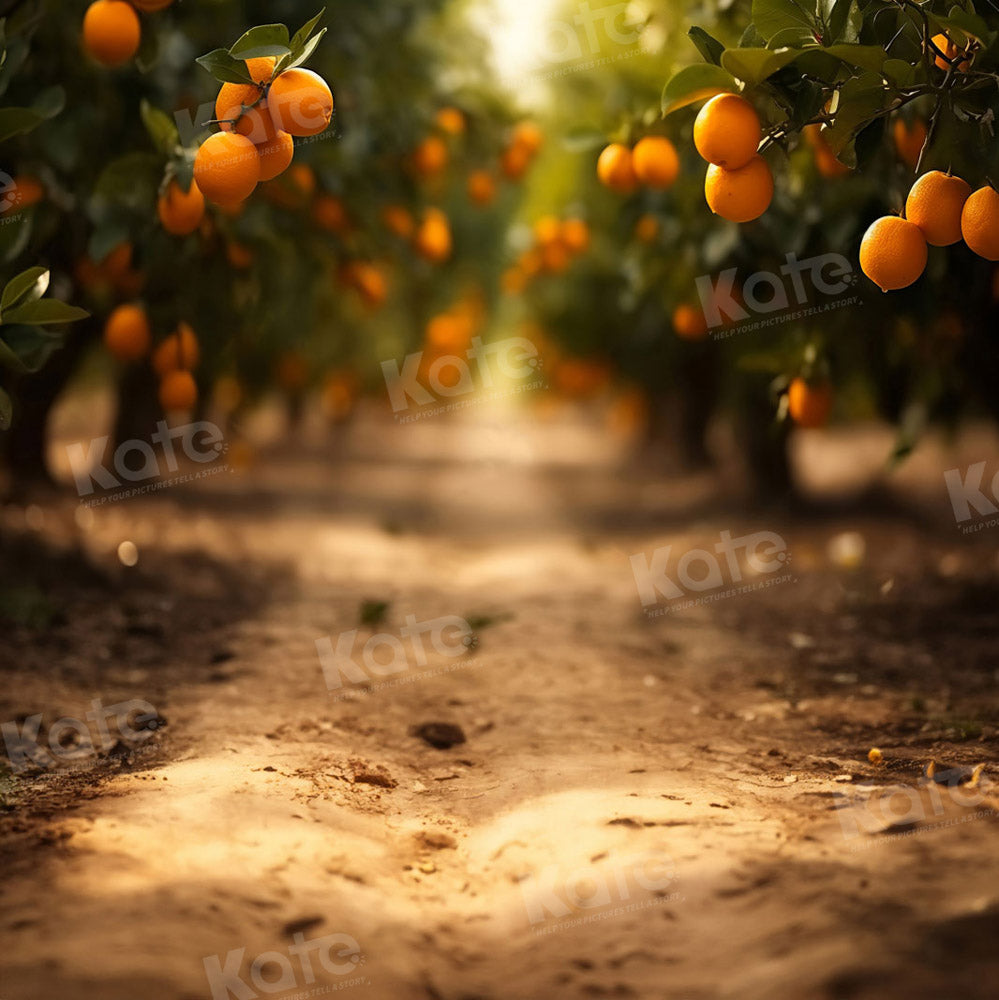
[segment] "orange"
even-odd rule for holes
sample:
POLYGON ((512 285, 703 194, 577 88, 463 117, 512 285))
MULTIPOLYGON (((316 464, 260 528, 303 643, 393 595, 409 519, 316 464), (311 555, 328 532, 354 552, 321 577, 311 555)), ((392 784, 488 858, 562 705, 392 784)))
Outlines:
POLYGON ((100 263, 100 267, 111 281, 116 284, 126 279, 131 271, 134 249, 130 242, 125 241, 115 246, 100 263))
POLYGON ((132 6, 124 0, 96 0, 86 11, 83 23, 83 42, 86 49, 99 63, 110 68, 120 66, 132 58, 138 50, 141 40, 141 27, 139 18, 132 6))
POLYGON ((115 358, 126 363, 136 361, 147 354, 151 345, 151 331, 145 311, 140 306, 130 305, 123 305, 116 308, 109 317, 104 328, 104 343, 107 349, 115 358))
POLYGON ((295 150, 293 137, 285 132, 278 132, 274 128, 269 116, 264 120, 264 133, 272 133, 261 142, 257 143, 256 147, 260 162, 260 178, 262 182, 270 181, 284 172, 292 163, 295 150))
POLYGON ((468 178, 467 187, 468 196, 473 203, 480 206, 487 206, 495 200, 496 194, 496 182, 494 178, 488 171, 480 170, 471 173, 468 178))
POLYGON ((590 229, 584 220, 576 218, 571 218, 564 221, 561 226, 560 237, 561 241, 569 251, 575 254, 582 254, 589 248, 591 240, 590 229))
POLYGON ((969 248, 979 256, 991 261, 999 261, 999 194, 992 186, 984 186, 975 192, 967 199, 962 213, 961 226, 963 237, 969 248))
POLYGON ((159 196, 157 207, 158 215, 164 229, 172 235, 185 236, 195 231, 202 221, 205 211, 205 200, 196 182, 192 181, 189 189, 186 193, 176 180, 171 180, 165 192, 159 196))
POLYGON ((571 258, 569 250, 559 240, 544 245, 542 252, 543 269, 550 274, 559 274, 565 272, 571 264, 571 258))
POLYGON ((703 311, 689 304, 684 303, 675 308, 672 318, 672 322, 675 333, 682 339, 693 341, 704 339, 709 331, 703 311))
POLYGON ((450 225, 448 218, 440 209, 431 208, 426 211, 423 220, 416 234, 415 243, 417 251, 428 260, 437 263, 443 262, 451 255, 452 247, 452 239, 450 225))
POLYGON ((505 177, 513 182, 522 178, 530 163, 532 153, 523 145, 514 144, 506 148, 501 155, 501 169, 505 177))
POLYGON ((343 276, 346 283, 355 288, 368 306, 375 309, 381 306, 387 298, 388 290, 387 280, 383 272, 376 264, 362 261, 356 261, 345 268, 343 276))
POLYGON ((896 150, 901 159, 914 170, 918 164, 921 152, 928 135, 927 125, 921 120, 917 119, 911 125, 901 118, 897 118, 893 125, 893 138, 896 150))
POLYGON ((200 359, 200 350, 196 335, 188 324, 183 322, 178 325, 177 331, 165 339, 156 349, 152 358, 152 366, 161 379, 166 377, 171 372, 196 368, 200 359))
POLYGON ((429 136, 417 146, 413 153, 412 159, 413 169, 417 175, 425 178, 437 176, 445 170, 448 162, 448 151, 444 141, 437 136, 429 136))
POLYGON ((937 171, 932 171, 920 177, 911 189, 906 202, 906 218, 920 228, 928 244, 939 247, 949 246, 960 241, 962 237, 962 211, 971 193, 971 188, 963 179, 937 171))
POLYGON ((267 137, 265 118, 269 118, 266 112, 266 103, 263 99, 265 85, 272 76, 276 61, 273 57, 260 57, 244 61, 253 84, 224 83, 219 92, 215 106, 215 115, 223 131, 234 131, 247 136, 257 143, 264 141, 267 137))
POLYGON ((639 182, 649 187, 659 189, 667 189, 675 183, 680 173, 680 164, 676 149, 668 138, 656 136, 648 136, 638 142, 632 152, 634 171, 639 182))
POLYGON ((796 424, 805 428, 815 429, 825 426, 831 413, 833 402, 832 388, 828 382, 808 382, 799 376, 791 382, 788 392, 789 414, 796 424))
POLYGON ((944 32, 934 36, 932 40, 933 45, 945 55, 937 55, 935 49, 930 49, 934 56, 935 65, 946 73, 954 64, 956 72, 966 72, 970 65, 970 60, 966 58, 955 64, 955 60, 961 55, 965 55, 964 50, 959 50, 957 45, 944 32))
POLYGON ((762 137, 760 120, 754 107, 742 97, 734 94, 721 94, 708 101, 697 116, 694 127, 694 141, 699 154, 710 163, 731 170, 737 170, 745 166, 756 156, 762 137))
POLYGON ((709 166, 705 182, 705 194, 708 205, 714 213, 733 222, 744 223, 757 219, 769 208, 774 192, 774 180, 769 165, 761 156, 757 155, 739 169, 729 170, 716 165, 709 166))
POLYGON ((268 109, 277 130, 286 132, 293 136, 304 137, 319 134, 325 131, 331 122, 334 109, 333 95, 325 80, 313 71, 301 68, 293 68, 282 73, 271 83, 268 95, 268 109))
POLYGON ((317 225, 330 232, 340 234, 347 232, 350 228, 350 221, 345 208, 341 200, 335 196, 323 193, 316 198, 313 204, 313 216, 317 225))
POLYGON ((535 239, 538 244, 544 246, 559 240, 561 232, 561 224, 559 219, 551 215, 539 218, 534 226, 534 233, 535 239))
POLYGON ((195 180, 203 194, 212 201, 227 205, 245 200, 253 191, 260 179, 261 171, 261 161, 255 146, 249 138, 234 133, 220 132, 208 137, 197 152, 194 165, 195 180))
POLYGON ((452 107, 446 107, 439 110, 435 118, 435 123, 437 127, 446 133, 452 135, 461 135, 465 130, 465 116, 459 109, 452 107))
POLYGON ((637 178, 635 173, 631 151, 623 145, 618 143, 611 143, 601 152, 597 166, 597 174, 600 182, 610 189, 623 194, 629 194, 637 188, 637 178))
POLYGON ((544 136, 540 128, 534 122, 526 121, 520 123, 515 127, 512 138, 512 144, 518 147, 532 157, 539 152, 544 142, 544 136))
POLYGON ((167 413, 191 410, 197 402, 198 394, 196 382, 189 371, 171 371, 161 380, 159 391, 159 399, 162 407, 167 413))
POLYGON ((404 240, 411 239, 415 230, 415 222, 411 214, 403 205, 389 205, 384 207, 381 214, 382 221, 386 228, 397 237, 404 240))
POLYGON ((914 223, 895 216, 888 216, 875 221, 867 231, 863 239, 860 252, 860 262, 863 272, 884 291, 901 289, 914 283, 922 275, 928 260, 927 244, 923 233, 914 223))
POLYGON ((655 242, 659 234, 659 221, 654 215, 646 214, 639 218, 635 227, 635 235, 638 240, 646 244, 651 244, 655 242))
POLYGON ((314 171, 309 165, 299 164, 291 168, 288 174, 288 180, 297 191, 308 199, 312 198, 317 188, 317 179, 314 171))

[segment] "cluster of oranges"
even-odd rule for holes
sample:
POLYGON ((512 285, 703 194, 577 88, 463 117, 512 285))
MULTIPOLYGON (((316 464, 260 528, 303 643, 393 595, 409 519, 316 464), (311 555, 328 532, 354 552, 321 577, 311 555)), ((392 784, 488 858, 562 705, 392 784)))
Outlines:
POLYGON ((657 190, 666 190, 676 182, 680 172, 680 164, 677 152, 670 140, 661 136, 647 136, 639 141, 632 150, 622 143, 611 143, 602 150, 597 163, 597 176, 602 184, 620 194, 632 194, 641 185, 657 190))
POLYGON ((587 251, 591 242, 591 234, 588 224, 582 219, 575 217, 560 219, 550 214, 537 220, 533 229, 533 241, 519 256, 515 264, 502 275, 502 287, 507 294, 518 294, 524 291, 531 280, 543 274, 562 274, 569 268, 573 260, 587 251))
POLYGON ((333 116, 334 100, 330 88, 318 74, 298 66, 275 74, 276 61, 272 56, 247 59, 245 63, 252 84, 223 83, 216 101, 216 117, 221 130, 207 138, 199 149, 194 162, 194 181, 202 196, 225 208, 233 208, 249 197, 259 183, 277 177, 291 165, 294 155, 294 138, 318 135, 327 129, 333 116))
MULTIPOLYGON (((200 348, 196 335, 188 324, 181 322, 174 333, 164 339, 152 353, 152 366, 159 379, 159 400, 165 412, 189 412, 197 402, 198 391, 193 372, 200 360, 200 348)), ((152 345, 151 326, 144 307, 137 304, 123 304, 114 309, 106 321, 104 332, 104 344, 110 354, 122 363, 134 363, 149 355, 152 345)))
POLYGON ((100 63, 109 68, 118 67, 132 59, 140 47, 141 39, 141 25, 138 12, 151 13, 163 10, 172 4, 174 0, 95 0, 85 13, 83 24, 83 44, 87 52, 100 63))
POLYGON ((931 171, 920 177, 912 187, 907 198, 904 217, 890 216, 876 220, 867 231, 861 244, 860 261, 863 272, 884 291, 902 289, 912 284, 924 273, 928 260, 928 246, 945 247, 964 241, 973 252, 989 261, 999 261, 999 193, 989 184, 974 191, 962 178, 939 171, 931 171))
POLYGON ((769 208, 774 192, 774 179, 769 165, 758 152, 762 137, 761 123, 755 108, 740 95, 725 93, 716 96, 706 103, 697 116, 694 126, 694 142, 698 152, 710 165, 705 180, 705 198, 712 212, 733 222, 744 223, 757 219, 769 208))
POLYGON ((90 256, 84 256, 77 262, 74 272, 78 285, 94 299, 105 300, 113 297, 132 298, 140 294, 145 283, 145 275, 133 265, 134 247, 129 241, 118 243, 100 262, 95 262, 90 256))

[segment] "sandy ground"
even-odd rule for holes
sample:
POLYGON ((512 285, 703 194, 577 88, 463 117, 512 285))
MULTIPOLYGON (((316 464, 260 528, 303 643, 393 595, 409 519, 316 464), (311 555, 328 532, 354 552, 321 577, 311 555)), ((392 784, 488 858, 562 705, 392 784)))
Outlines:
MULTIPOLYGON (((745 509, 724 478, 658 478, 616 460, 620 444, 593 419, 469 411, 463 418, 399 426, 367 418, 338 453, 312 439, 270 446, 258 467, 81 513, 74 496, 3 509, 5 578, 16 568, 37 584, 38 607, 0 637, 0 721, 42 714, 41 745, 56 719, 139 698, 154 709, 149 730, 76 743, 77 758, 0 779, 2 1000, 168 1000, 345 995, 381 1000, 536 1000, 587 997, 867 1000, 994 997, 999 969, 999 872, 995 785, 999 709, 997 529, 963 536, 947 503, 942 470, 999 455, 991 435, 969 435, 954 452, 932 444, 888 482, 894 497, 821 518, 745 509), (630 558, 671 544, 674 557, 718 543, 721 531, 778 533, 790 557, 778 574, 741 569, 753 590, 650 617, 641 603, 630 558), (368 678, 331 688, 315 642, 357 630, 352 659, 368 678), (981 778, 953 786, 923 777, 931 759, 945 769, 987 764, 981 778), (137 545, 138 566, 123 567, 115 554, 123 540, 137 545), (412 633, 429 622, 421 658, 412 633)), ((816 489, 869 479, 884 456, 885 436, 804 436, 801 464, 816 489)))

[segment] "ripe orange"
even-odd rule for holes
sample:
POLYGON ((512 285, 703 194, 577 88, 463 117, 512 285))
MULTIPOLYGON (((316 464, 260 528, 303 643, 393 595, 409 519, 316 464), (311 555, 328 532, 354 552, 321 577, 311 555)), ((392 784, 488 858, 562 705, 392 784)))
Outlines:
POLYGON ((684 303, 678 306, 674 311, 672 318, 672 322, 675 333, 682 339, 693 341, 704 339, 708 332, 708 326, 702 310, 692 305, 684 303))
POLYGON ((112 312, 105 325, 103 337, 105 346, 111 355, 125 363, 136 361, 147 354, 151 345, 151 331, 145 311, 140 306, 130 305, 121 305, 112 312))
POLYGON ((461 135, 465 130, 465 116, 459 109, 452 107, 446 107, 440 109, 435 117, 435 123, 438 128, 448 134, 453 135, 461 135))
POLYGON ((532 154, 525 145, 513 144, 505 149, 501 155, 501 169, 505 177, 512 181, 520 180, 529 167, 532 154))
POLYGON ((922 274, 928 261, 928 250, 924 234, 914 223, 898 217, 890 216, 875 221, 867 231, 863 239, 860 252, 860 262, 863 272, 884 291, 901 289, 914 283, 922 274))
POLYGON ((635 227, 635 235, 638 240, 646 244, 651 244, 655 242, 659 234, 659 221, 654 215, 646 214, 639 218, 635 227))
POLYGON ((83 42, 86 49, 98 62, 107 67, 112 68, 122 65, 134 56, 141 42, 141 27, 139 18, 132 6, 124 0, 96 0, 86 11, 83 23, 83 42))
POLYGON ((253 191, 260 179, 261 171, 261 161, 256 147, 249 138, 234 133, 220 132, 209 137, 201 146, 195 158, 194 169, 195 180, 203 194, 212 201, 228 205, 245 200, 253 191))
POLYGON ((520 123, 515 127, 512 137, 512 145, 519 147, 531 157, 539 152, 544 142, 544 136, 541 130, 534 122, 525 121, 520 123))
POLYGON ((962 210, 971 193, 971 188, 963 179, 937 171, 932 171, 920 177, 911 189, 906 202, 906 218, 920 228, 928 244, 939 247, 949 246, 960 241, 962 237, 962 210))
POLYGON ((666 190, 674 184, 680 174, 680 164, 676 149, 668 138, 656 136, 648 136, 638 142, 632 152, 634 171, 639 182, 649 187, 666 190))
POLYGON ((190 372, 178 370, 170 372, 162 379, 159 389, 159 400, 164 411, 168 413, 192 410, 197 401, 198 393, 196 382, 190 372))
POLYGON ((809 382, 799 377, 793 380, 788 391, 788 412, 795 423, 804 428, 815 429, 825 426, 828 421, 833 406, 833 394, 831 385, 827 382, 809 382))
POLYGON ((955 60, 961 55, 965 54, 947 34, 941 33, 934 36, 932 40, 933 45, 945 55, 937 55, 933 49, 935 66, 946 72, 954 65, 956 72, 966 72, 970 65, 970 59, 966 58, 955 64, 955 60))
POLYGON ((344 205, 340 199, 332 195, 324 193, 317 196, 313 204, 313 217, 317 225, 331 233, 340 234, 347 232, 350 228, 350 221, 344 205))
POLYGON ((913 169, 917 166, 922 149, 928 135, 926 123, 919 119, 915 120, 911 125, 901 118, 897 118, 893 125, 893 137, 896 150, 901 159, 913 169))
POLYGON ((200 350, 196 335, 187 323, 181 322, 175 333, 164 339, 154 352, 152 359, 152 366, 161 379, 166 377, 171 372, 196 368, 200 359, 200 350))
POLYGON ((254 84, 223 83, 216 100, 215 115, 223 131, 234 131, 250 137, 256 143, 262 142, 268 137, 264 119, 269 117, 266 112, 266 103, 263 99, 264 87, 273 74, 276 62, 273 57, 260 57, 245 60, 246 68, 254 84))
POLYGON ((252 250, 244 245, 234 241, 227 244, 226 253, 229 264, 236 270, 246 270, 252 266, 254 259, 254 254, 252 250))
POLYGON ((195 231, 202 221, 205 211, 205 200, 196 182, 192 181, 189 189, 186 193, 176 180, 171 180, 165 192, 159 196, 157 207, 158 215, 164 229, 172 235, 185 236, 195 231))
POLYGON ((386 228, 397 237, 404 240, 411 239, 415 230, 415 222, 411 214, 403 205, 388 205, 383 208, 381 215, 382 221, 386 228))
POLYGON ((134 250, 133 246, 130 242, 126 241, 115 246, 100 263, 100 267, 111 281, 116 285, 126 279, 132 271, 132 265, 134 250))
POLYGON ((571 256, 567 247, 557 240, 546 244, 542 248, 542 262, 543 270, 551 274, 560 274, 565 272, 571 264, 571 256))
POLYGON ((559 219, 554 216, 548 215, 540 218, 536 221, 533 228, 535 239, 538 244, 543 246, 558 241, 561 233, 561 223, 559 219))
POLYGON ((439 136, 429 136, 418 145, 412 154, 412 163, 414 171, 418 176, 426 178, 435 177, 444 171, 448 162, 448 150, 446 145, 439 136))
POLYGON ((622 194, 630 194, 637 188, 637 181, 631 151, 624 145, 617 143, 613 143, 604 148, 599 157, 597 167, 597 172, 600 182, 610 189, 622 194))
POLYGON ((303 164, 297 164, 289 170, 287 179, 296 190, 307 199, 311 199, 315 194, 318 182, 314 171, 310 166, 303 164))
POLYGON ((415 243, 417 251, 428 260, 437 263, 441 263, 451 255, 452 247, 452 239, 450 225, 448 218, 439 208, 428 208, 416 235, 415 243))
POLYGON ((277 130, 299 137, 311 136, 324 132, 331 122, 334 108, 333 95, 324 79, 312 71, 301 68, 293 68, 282 73, 271 83, 268 95, 268 109, 277 130))
POLYGON ((363 261, 356 261, 346 267, 343 275, 345 282, 357 290, 366 305, 373 309, 379 308, 386 300, 388 293, 388 284, 384 273, 376 264, 363 261))
POLYGON ((748 164, 757 153, 762 137, 760 120, 754 107, 742 97, 734 94, 721 94, 708 101, 697 116, 694 127, 694 141, 699 154, 710 163, 731 170, 737 170, 748 164))
POLYGON ((473 203, 480 206, 487 206, 495 200, 496 194, 496 182, 492 174, 484 170, 479 170, 471 173, 468 178, 467 187, 468 196, 473 203))
POLYGON ((769 208, 774 192, 774 180, 769 165, 761 156, 757 155, 739 169, 729 170, 716 165, 709 166, 705 182, 705 194, 708 205, 714 213, 733 222, 744 223, 757 219, 769 208))
POLYGON ((992 187, 987 185, 974 192, 967 200, 962 213, 961 226, 963 237, 969 248, 979 256, 991 261, 999 261, 999 193, 992 187))
POLYGON ((285 132, 276 131, 270 118, 266 116, 263 128, 268 137, 255 145, 260 159, 260 181, 265 182, 271 180, 283 173, 292 163, 295 150, 293 137, 285 132))
POLYGON ((575 254, 582 254, 590 247, 591 235, 589 227, 584 220, 577 218, 570 218, 562 222, 560 236, 562 244, 571 252, 575 254))

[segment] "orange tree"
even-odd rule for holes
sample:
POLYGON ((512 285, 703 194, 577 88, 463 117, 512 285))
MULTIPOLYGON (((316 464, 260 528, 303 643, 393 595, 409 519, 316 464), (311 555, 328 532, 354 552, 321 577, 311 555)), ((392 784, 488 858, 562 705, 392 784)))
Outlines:
POLYGON ((512 115, 482 69, 484 61, 456 6, 441 0, 338 5, 328 35, 313 3, 221 0, 210 7, 187 3, 147 5, 108 0, 112 9, 81 3, 73 16, 44 17, 35 3, 36 51, 25 59, 18 85, 31 98, 59 85, 68 94, 66 111, 45 131, 20 140, 12 150, 12 172, 29 171, 45 184, 29 246, 94 314, 95 322, 79 324, 52 362, 23 387, 20 417, 5 442, 8 460, 23 475, 42 475, 47 413, 85 356, 104 336, 105 367, 119 382, 117 438, 144 437, 164 410, 202 408, 219 375, 225 377, 228 406, 280 384, 293 396, 330 373, 351 389, 380 375, 378 360, 398 356, 423 337, 423 323, 404 323, 418 303, 428 318, 451 303, 468 282, 489 294, 500 266, 499 256, 476 252, 499 240, 516 193, 509 189, 493 201, 491 192, 512 115), (223 166, 245 154, 255 167, 234 187, 223 166), (295 78, 314 73, 327 84, 296 102, 295 78), (474 202, 465 185, 471 172, 481 174, 474 202), (446 60, 457 68, 446 87, 440 67, 446 60))

